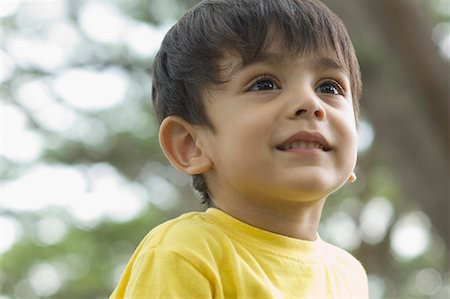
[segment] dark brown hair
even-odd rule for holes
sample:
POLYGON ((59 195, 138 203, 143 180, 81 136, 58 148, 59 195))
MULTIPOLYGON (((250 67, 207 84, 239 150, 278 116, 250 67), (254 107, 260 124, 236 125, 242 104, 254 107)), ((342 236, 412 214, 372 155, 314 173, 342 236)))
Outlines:
MULTIPOLYGON (((159 122, 171 115, 177 115, 192 124, 214 129, 208 118, 200 93, 210 84, 221 84, 219 60, 224 54, 229 53, 240 55, 244 65, 254 61, 270 45, 271 39, 269 32, 275 32, 277 41, 286 55, 294 55, 308 52, 325 51, 338 60, 349 71, 355 116, 359 114, 359 100, 362 88, 359 66, 352 43, 345 27, 341 20, 323 4, 317 0, 204 0, 188 11, 168 32, 154 61, 152 95, 154 111, 159 122)), ((193 175, 193 188, 199 192, 203 201, 209 205, 213 204, 207 185, 202 175, 193 175)))

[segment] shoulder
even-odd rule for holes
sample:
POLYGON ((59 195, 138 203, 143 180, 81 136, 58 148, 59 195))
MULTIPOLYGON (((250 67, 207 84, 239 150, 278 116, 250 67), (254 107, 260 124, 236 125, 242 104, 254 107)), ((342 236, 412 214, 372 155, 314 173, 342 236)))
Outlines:
POLYGON ((356 275, 366 278, 367 276, 365 270, 359 260, 351 254, 345 250, 329 243, 325 242, 324 241, 324 245, 327 256, 332 264, 339 268, 343 269, 356 275))
POLYGON ((159 225, 150 231, 136 250, 127 266, 115 292, 111 298, 202 298, 211 297, 210 282, 213 273, 210 269, 215 266, 213 259, 205 259, 205 248, 199 240, 203 235, 205 231, 210 231, 209 225, 202 220, 201 213, 189 213, 159 225), (186 281, 191 282, 186 285, 186 281))
POLYGON ((323 242, 323 254, 331 272, 338 281, 338 285, 341 287, 341 291, 346 294, 346 297, 357 298, 368 298, 368 278, 365 270, 360 262, 351 254, 343 249, 329 243, 323 242))
POLYGON ((163 223, 152 229, 142 242, 140 251, 143 253, 156 250, 170 252, 183 256, 192 254, 197 255, 199 252, 208 251, 212 249, 219 250, 221 247, 220 243, 224 242, 227 238, 224 232, 212 222, 208 221, 203 212, 190 212, 182 215, 176 218, 163 223))

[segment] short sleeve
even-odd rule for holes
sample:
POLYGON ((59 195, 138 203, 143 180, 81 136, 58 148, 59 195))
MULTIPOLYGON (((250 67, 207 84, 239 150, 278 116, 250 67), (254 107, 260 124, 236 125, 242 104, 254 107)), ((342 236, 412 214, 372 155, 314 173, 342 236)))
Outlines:
POLYGON ((172 298, 212 298, 213 296, 209 280, 190 262, 176 252, 159 249, 155 249, 139 256, 127 271, 129 272, 127 281, 121 281, 110 299, 123 298, 131 299, 150 298, 155 299, 172 298))

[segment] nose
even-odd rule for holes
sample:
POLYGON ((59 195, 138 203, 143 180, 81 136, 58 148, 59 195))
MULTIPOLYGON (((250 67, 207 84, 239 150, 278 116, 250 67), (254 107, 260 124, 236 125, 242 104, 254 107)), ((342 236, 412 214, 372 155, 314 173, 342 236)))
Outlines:
POLYGON ((314 118, 318 120, 323 120, 326 116, 326 112, 321 101, 321 100, 313 90, 309 90, 307 91, 303 90, 302 92, 298 92, 292 96, 293 99, 290 104, 289 114, 289 118, 295 119, 302 118, 314 118))

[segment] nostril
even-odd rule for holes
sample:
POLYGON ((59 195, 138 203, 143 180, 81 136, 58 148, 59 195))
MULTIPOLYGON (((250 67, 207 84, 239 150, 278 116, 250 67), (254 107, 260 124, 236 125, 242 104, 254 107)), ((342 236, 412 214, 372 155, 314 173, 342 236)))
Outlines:
POLYGON ((300 109, 296 111, 295 115, 298 116, 299 116, 305 113, 307 111, 304 109, 300 109))
POLYGON ((295 115, 292 117, 303 117, 306 115, 308 115, 308 117, 314 117, 320 120, 322 120, 325 118, 326 114, 325 110, 321 108, 317 108, 319 109, 309 111, 308 109, 299 109, 295 111, 295 115), (313 111, 315 112, 312 112, 313 111))
POLYGON ((315 116, 319 119, 323 119, 325 116, 325 111, 321 109, 317 110, 314 113, 315 116))

